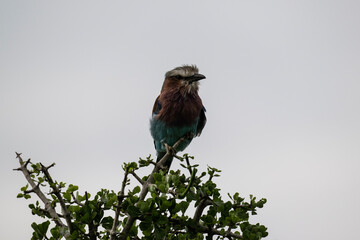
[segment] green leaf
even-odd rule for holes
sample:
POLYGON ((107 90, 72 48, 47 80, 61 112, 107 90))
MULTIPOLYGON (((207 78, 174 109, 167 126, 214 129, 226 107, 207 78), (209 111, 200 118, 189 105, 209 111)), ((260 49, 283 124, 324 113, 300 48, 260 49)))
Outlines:
POLYGON ((156 185, 154 184, 150 184, 148 188, 149 192, 151 193, 155 193, 156 191, 156 185))
POLYGON ((163 178, 163 175, 159 173, 153 173, 154 182, 157 183, 158 182, 162 182, 163 178))
POLYGON ((161 210, 165 210, 169 209, 172 205, 172 201, 164 200, 162 203, 161 210))
POLYGON ((72 192, 76 191, 77 189, 78 191, 78 186, 70 184, 67 190, 67 191, 72 192))
POLYGON ((108 230, 110 230, 112 228, 113 222, 114 221, 112 217, 110 216, 106 216, 108 217, 104 217, 101 222, 102 227, 103 227, 108 230))
POLYGON ((92 215, 88 212, 84 214, 80 219, 80 221, 87 224, 91 222, 92 221, 91 216, 92 215))
POLYGON ((66 192, 62 194, 64 195, 63 196, 65 199, 66 200, 69 202, 71 201, 71 196, 70 192, 66 192))
POLYGON ((60 233, 60 229, 59 227, 55 227, 51 229, 50 232, 54 239, 60 239, 61 235, 60 233))
POLYGON ((138 208, 132 205, 130 205, 127 209, 128 214, 133 217, 136 217, 140 215, 140 212, 138 208))
POLYGON ((132 193, 135 194, 139 193, 141 190, 140 186, 136 186, 133 190, 132 193))
POLYGON ((218 206, 219 207, 223 206, 224 205, 223 201, 219 198, 217 198, 213 200, 214 204, 218 206))
POLYGON ((204 222, 206 225, 212 225, 217 221, 214 219, 215 218, 209 215, 205 215, 201 217, 201 218, 204 222))
POLYGON ((179 206, 180 210, 184 215, 189 205, 189 203, 185 201, 180 202, 177 206, 179 206))
POLYGON ((46 221, 46 222, 41 223, 43 224, 38 225, 41 232, 45 235, 47 231, 50 224, 50 221, 46 221))
POLYGON ((142 213, 147 213, 150 209, 152 207, 152 203, 148 201, 149 200, 151 201, 152 199, 146 199, 148 200, 146 202, 142 201, 138 202, 138 205, 137 206, 142 213))
POLYGON ((224 211, 229 211, 232 207, 232 203, 229 201, 227 201, 224 205, 225 209, 224 207, 224 211))
POLYGON ((77 205, 72 205, 68 207, 68 210, 71 212, 79 212, 81 209, 81 207, 77 205))
POLYGON ((163 183, 157 185, 157 186, 160 191, 160 192, 165 193, 167 193, 168 189, 166 184, 161 184, 163 183))
POLYGON ((160 215, 156 222, 156 225, 160 226, 163 225, 168 225, 168 218, 163 215, 160 215))
POLYGON ((144 231, 148 233, 152 231, 153 227, 152 222, 150 218, 146 218, 145 221, 142 221, 139 226, 140 226, 141 231, 145 232, 144 231))
POLYGON ((166 235, 166 231, 162 228, 156 228, 154 234, 155 239, 159 239, 160 240, 160 239, 164 239, 166 235))
POLYGON ((50 224, 50 223, 51 222, 47 221, 40 224, 36 224, 34 221, 31 225, 31 226, 34 230, 35 234, 36 232, 35 236, 39 238, 40 239, 41 239, 45 236, 47 231, 50 224))
POLYGON ((26 186, 22 187, 21 190, 22 191, 26 191, 29 185, 27 183, 26 186))

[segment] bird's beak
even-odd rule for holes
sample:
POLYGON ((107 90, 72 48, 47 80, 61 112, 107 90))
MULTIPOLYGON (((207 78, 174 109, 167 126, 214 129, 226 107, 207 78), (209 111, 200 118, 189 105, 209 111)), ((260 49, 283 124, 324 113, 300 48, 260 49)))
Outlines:
POLYGON ((196 74, 194 75, 187 78, 187 79, 189 82, 190 83, 201 80, 206 78, 204 75, 200 74, 196 74))

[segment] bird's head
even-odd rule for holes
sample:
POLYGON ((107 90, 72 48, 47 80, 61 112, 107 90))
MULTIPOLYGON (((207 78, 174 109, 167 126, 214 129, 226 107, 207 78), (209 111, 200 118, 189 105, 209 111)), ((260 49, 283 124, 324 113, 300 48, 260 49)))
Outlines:
POLYGON ((182 65, 184 66, 174 68, 173 70, 168 71, 165 75, 165 80, 163 85, 162 90, 167 89, 177 89, 184 92, 185 93, 192 93, 197 92, 199 87, 199 83, 198 81, 206 78, 204 75, 200 74, 198 68, 194 65, 182 65))

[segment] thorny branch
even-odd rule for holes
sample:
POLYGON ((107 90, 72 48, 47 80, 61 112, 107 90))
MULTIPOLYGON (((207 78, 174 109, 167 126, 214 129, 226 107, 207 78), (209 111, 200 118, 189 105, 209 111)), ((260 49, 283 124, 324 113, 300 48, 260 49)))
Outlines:
POLYGON ((41 171, 43 172, 49 183, 51 188, 52 188, 53 192, 59 200, 62 211, 64 215, 65 219, 67 223, 68 228, 71 234, 72 230, 72 226, 70 212, 69 213, 67 206, 66 208, 65 202, 61 194, 61 192, 56 183, 54 183, 48 171, 48 169, 54 166, 56 164, 54 163, 47 167, 45 167, 42 163, 41 166, 41 171))
MULTIPOLYGON (((21 153, 16 153, 16 158, 18 158, 20 165, 20 167, 13 170, 21 171, 32 188, 32 192, 34 192, 40 199, 44 204, 45 205, 45 209, 43 210, 47 211, 54 221, 56 225, 60 226, 62 230, 67 229, 65 228, 70 229, 70 225, 65 225, 61 220, 59 215, 51 205, 50 201, 44 194, 40 189, 39 184, 36 184, 32 178, 31 177, 29 170, 28 171, 27 166, 30 162, 29 158, 25 163, 21 157, 21 153)), ((70 235, 68 230, 66 235, 70 235)))

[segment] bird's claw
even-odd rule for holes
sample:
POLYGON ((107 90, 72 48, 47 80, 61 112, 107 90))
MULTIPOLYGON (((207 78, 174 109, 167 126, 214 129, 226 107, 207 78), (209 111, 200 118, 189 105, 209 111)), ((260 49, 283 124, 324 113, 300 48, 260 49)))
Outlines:
POLYGON ((193 139, 194 137, 194 133, 193 132, 189 132, 185 134, 184 137, 189 140, 193 139))
POLYGON ((176 153, 175 149, 171 146, 164 142, 164 146, 165 146, 167 152, 169 152, 173 157, 176 153))

